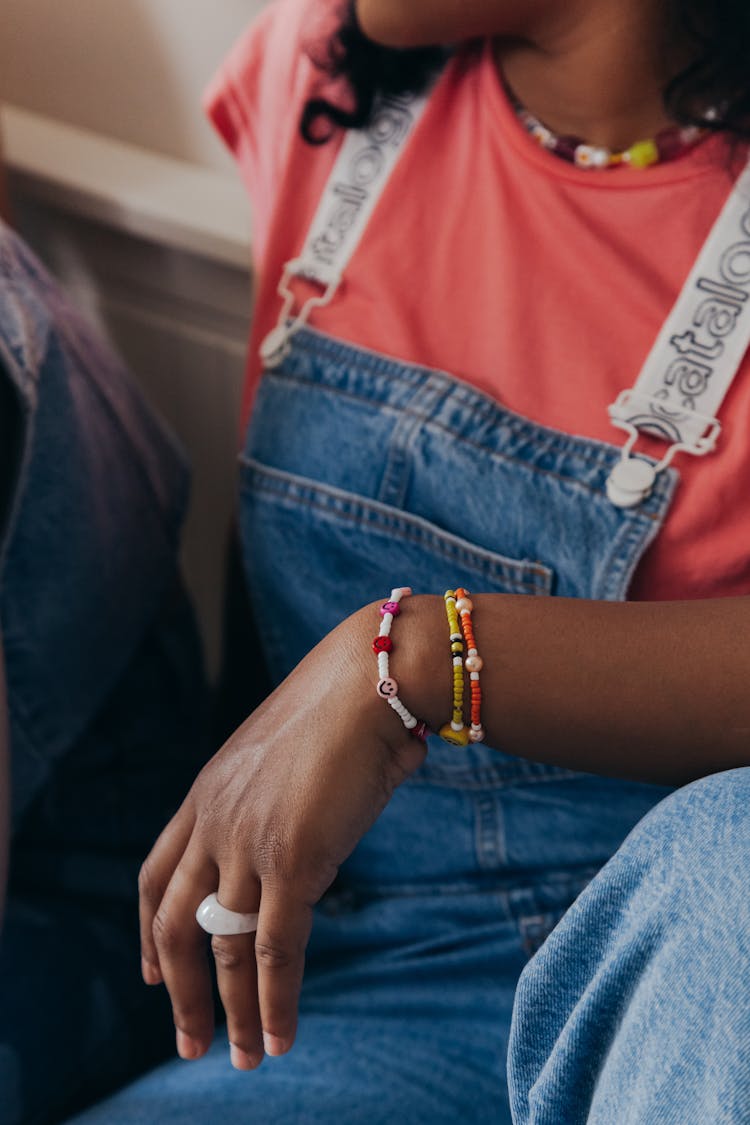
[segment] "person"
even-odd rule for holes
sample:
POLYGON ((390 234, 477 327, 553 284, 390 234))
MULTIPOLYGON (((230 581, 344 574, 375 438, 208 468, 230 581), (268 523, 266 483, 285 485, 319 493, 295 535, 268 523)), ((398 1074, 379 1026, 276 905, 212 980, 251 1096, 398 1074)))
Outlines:
POLYGON ((168 1003, 138 986, 137 874, 140 863, 206 757, 206 694, 197 626, 178 572, 177 555, 189 488, 185 459, 171 434, 149 409, 122 364, 75 309, 10 223, 8 208, 0 221, 0 766, 0 854, 11 853, 7 884, 0 870, 0 906, 4 905, 0 943, 0 1122, 5 1125, 47 1125, 84 1106, 165 1057, 173 1034, 168 1003))
POLYGON ((321 0, 278 0, 231 53, 207 97, 210 115, 237 158, 253 202, 258 289, 251 345, 239 511, 248 584, 276 688, 203 770, 140 873, 144 979, 169 990, 182 1060, 167 1063, 76 1120, 79 1125, 179 1122, 514 1122, 518 1125, 712 1125, 750 1121, 747 868, 750 862, 750 657, 743 639, 750 608, 747 299, 750 282, 750 222, 745 174, 750 113, 746 68, 750 15, 741 3, 519 0, 357 0, 345 10, 321 0), (228 1029, 214 1046, 207 929, 228 1029))

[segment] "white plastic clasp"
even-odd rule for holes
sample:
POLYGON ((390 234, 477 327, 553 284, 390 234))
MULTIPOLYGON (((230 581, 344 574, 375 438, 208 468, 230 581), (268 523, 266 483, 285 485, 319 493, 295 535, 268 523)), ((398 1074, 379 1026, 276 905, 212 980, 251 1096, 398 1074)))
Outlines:
POLYGON ((325 271, 318 267, 313 267, 301 259, 292 259, 285 265, 277 291, 283 300, 282 308, 275 326, 264 339, 260 346, 259 352, 264 368, 273 368, 279 366, 288 353, 291 339, 307 322, 311 313, 314 309, 326 306, 333 298, 341 282, 341 275, 332 271, 325 271), (308 298, 293 317, 292 313, 297 299, 291 287, 291 280, 296 277, 301 277, 325 287, 324 291, 321 295, 308 298))
MULTIPOLYGON (((703 423, 706 433, 692 441, 674 441, 659 462, 654 464, 642 457, 631 455, 641 430, 632 422, 617 416, 612 411, 626 408, 633 397, 648 400, 652 397, 626 390, 619 395, 617 401, 609 408, 612 424, 628 433, 628 439, 623 448, 621 457, 611 472, 606 483, 607 497, 618 508, 635 508, 650 495, 658 475, 669 466, 677 453, 684 452, 696 456, 703 456, 715 450, 721 429, 718 419, 691 412, 691 418, 703 423)), ((658 425, 659 418, 655 416, 653 424, 658 425)), ((658 404, 662 400, 654 399, 658 404)))

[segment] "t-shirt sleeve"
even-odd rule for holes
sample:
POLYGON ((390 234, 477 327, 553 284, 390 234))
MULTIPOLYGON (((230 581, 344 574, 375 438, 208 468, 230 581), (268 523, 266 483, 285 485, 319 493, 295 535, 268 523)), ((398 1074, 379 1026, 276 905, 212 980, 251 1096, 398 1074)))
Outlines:
POLYGON ((206 92, 203 108, 236 159, 252 204, 255 250, 265 243, 275 198, 288 161, 290 146, 298 140, 300 119, 304 103, 320 82, 320 73, 308 56, 308 49, 320 50, 335 28, 340 5, 329 0, 271 0, 232 50, 206 92))

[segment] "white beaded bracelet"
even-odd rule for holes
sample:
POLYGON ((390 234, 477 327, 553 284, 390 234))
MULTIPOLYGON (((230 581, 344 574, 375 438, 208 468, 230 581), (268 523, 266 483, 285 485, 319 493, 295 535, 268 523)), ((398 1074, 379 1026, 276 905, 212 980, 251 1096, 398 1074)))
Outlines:
POLYGON ((390 675, 389 658, 394 646, 390 634, 393 620, 401 611, 400 600, 412 594, 411 587, 399 587, 392 590, 389 599, 380 606, 381 622, 378 636, 373 640, 372 647, 377 657, 379 677, 376 688, 378 695, 385 700, 401 719, 407 731, 424 742, 430 733, 427 724, 413 716, 398 697, 398 682, 390 675))

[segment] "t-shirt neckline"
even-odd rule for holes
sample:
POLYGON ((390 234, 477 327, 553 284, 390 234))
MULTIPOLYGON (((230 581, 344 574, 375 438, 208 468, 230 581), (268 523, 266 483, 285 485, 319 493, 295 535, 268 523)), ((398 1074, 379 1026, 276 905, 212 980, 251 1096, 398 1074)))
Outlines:
POLYGON ((720 135, 706 137, 681 157, 643 169, 634 169, 626 167, 593 170, 580 168, 546 150, 533 139, 519 120, 505 90, 495 62, 492 38, 487 38, 482 42, 479 66, 480 95, 502 143, 511 145, 517 155, 529 165, 546 176, 596 189, 640 190, 659 185, 672 184, 716 171, 717 164, 729 170, 730 154, 724 137, 720 135))

